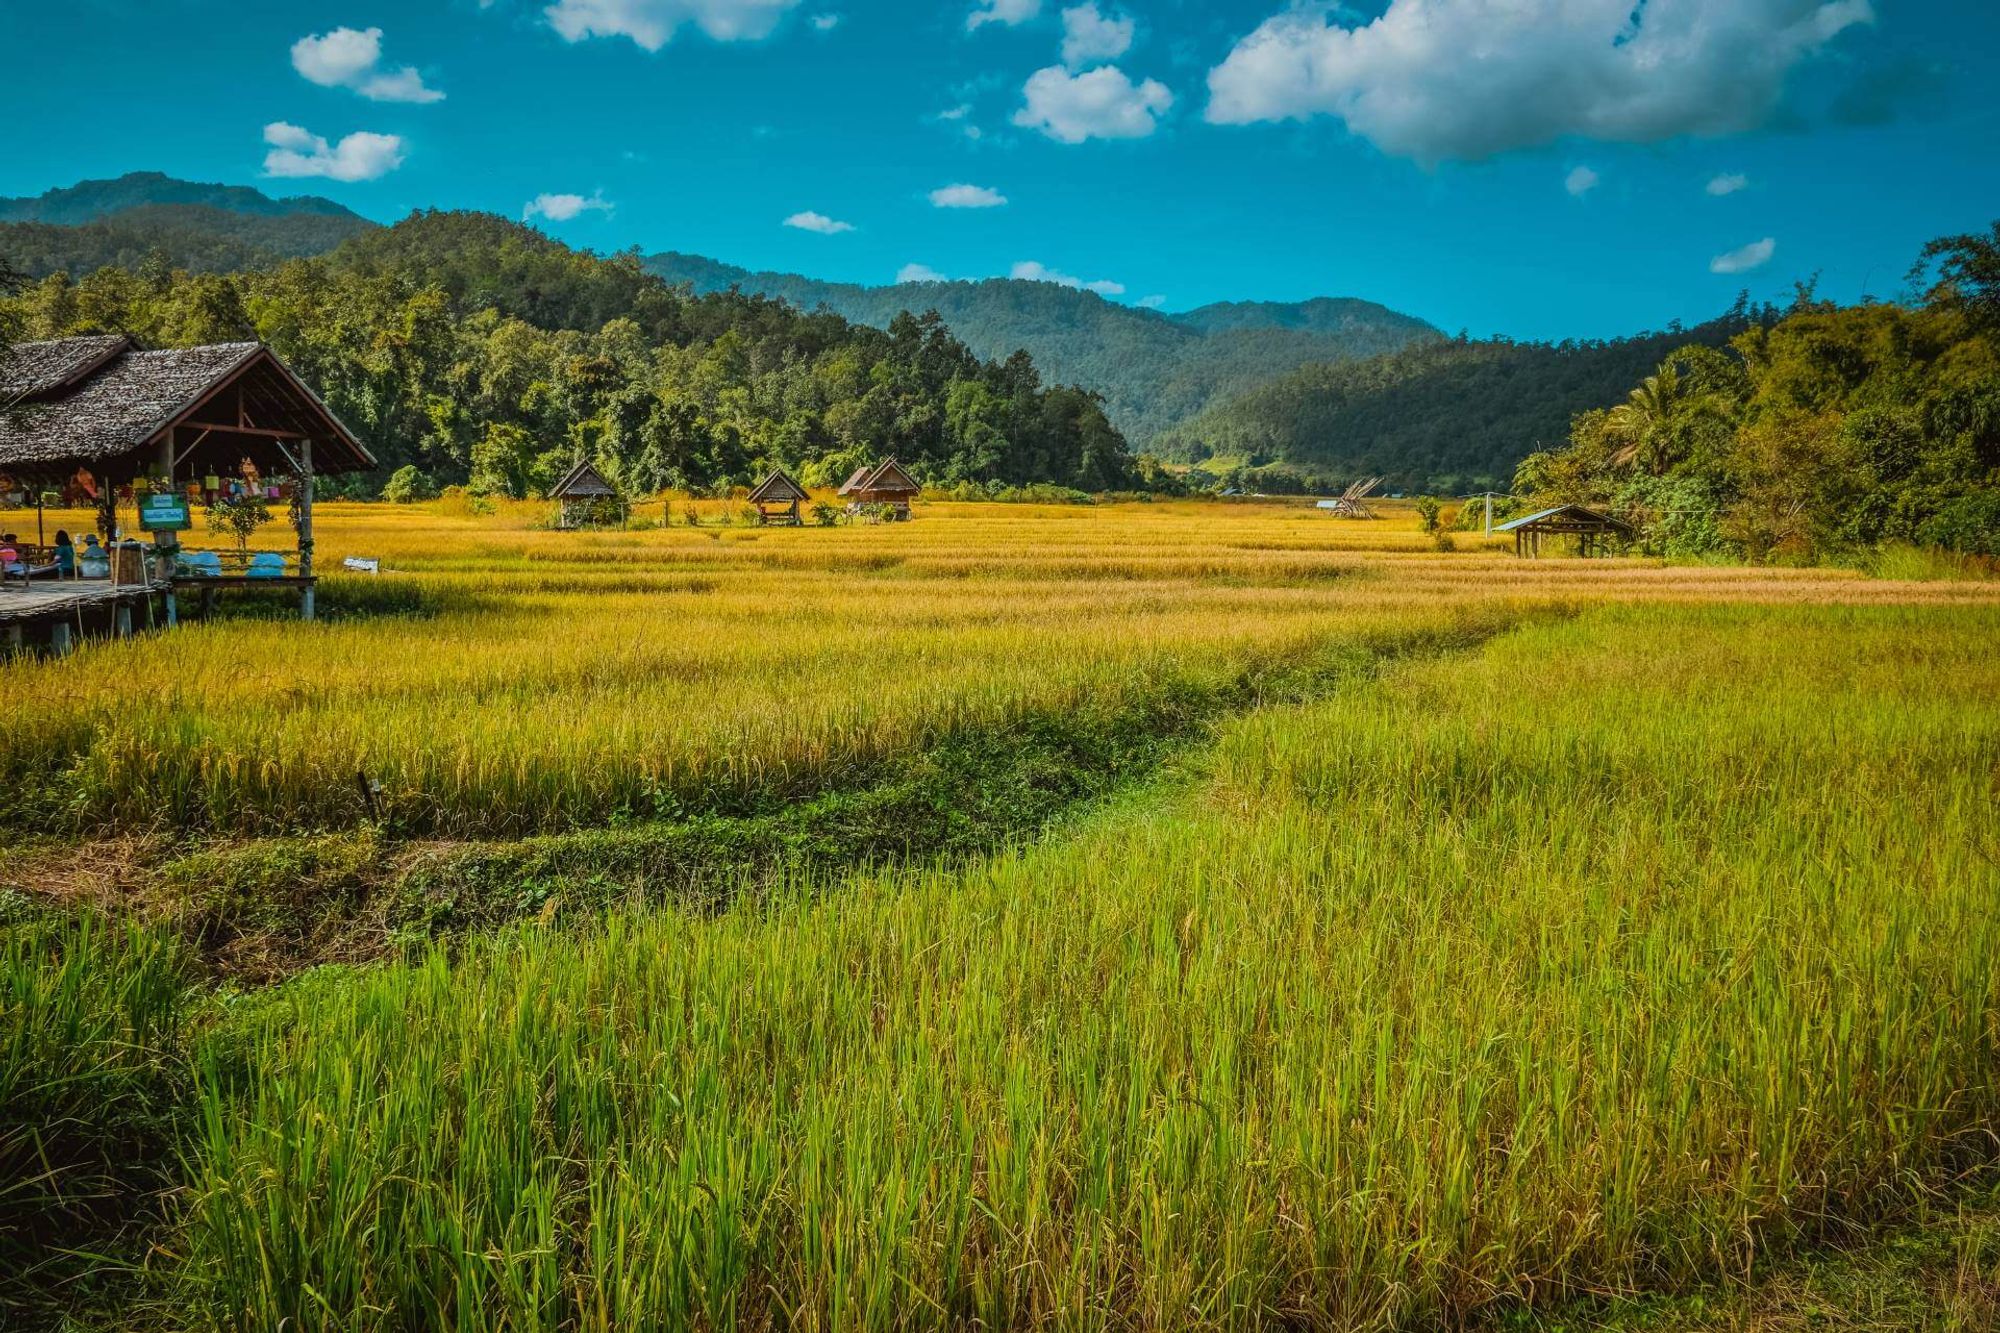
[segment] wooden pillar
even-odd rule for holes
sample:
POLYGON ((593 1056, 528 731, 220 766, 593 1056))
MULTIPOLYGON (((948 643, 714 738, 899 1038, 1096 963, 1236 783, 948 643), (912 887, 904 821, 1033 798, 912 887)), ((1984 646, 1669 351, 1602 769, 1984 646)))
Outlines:
POLYGON ((72 640, 70 628, 65 620, 57 620, 52 624, 50 641, 51 651, 57 657, 67 656, 72 648, 72 640))
MULTIPOLYGON (((177 532, 162 532, 157 539, 159 569, 155 569, 157 576, 167 580, 163 601, 164 619, 169 629, 177 625, 177 608, 172 579, 179 542, 177 532)), ((161 445, 161 465, 168 494, 176 495, 180 494, 174 482, 175 451, 175 430, 170 427, 161 445)))
POLYGON ((5 628, 4 643, 9 654, 17 654, 22 650, 23 644, 22 627, 18 624, 10 624, 5 628))
POLYGON ((114 637, 121 639, 130 638, 132 633, 132 611, 130 603, 122 600, 114 608, 113 625, 114 637))
POLYGON ((314 565, 313 511, 315 490, 311 440, 300 441, 300 460, 303 476, 299 479, 301 508, 298 538, 299 572, 305 582, 301 591, 301 618, 311 622, 315 617, 315 588, 312 582, 314 565))

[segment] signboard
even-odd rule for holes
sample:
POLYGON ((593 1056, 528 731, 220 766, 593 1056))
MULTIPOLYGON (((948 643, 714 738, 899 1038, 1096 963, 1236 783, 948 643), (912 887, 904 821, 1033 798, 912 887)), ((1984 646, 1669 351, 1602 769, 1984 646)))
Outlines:
POLYGON ((140 507, 140 527, 148 532, 179 531, 191 528, 191 518, 188 505, 182 496, 166 493, 156 493, 145 496, 140 507))

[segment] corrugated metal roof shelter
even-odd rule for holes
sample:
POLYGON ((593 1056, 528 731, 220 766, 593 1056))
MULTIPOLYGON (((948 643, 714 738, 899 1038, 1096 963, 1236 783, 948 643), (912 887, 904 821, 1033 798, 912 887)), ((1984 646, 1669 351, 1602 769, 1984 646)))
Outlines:
POLYGON ((586 459, 579 462, 550 489, 549 496, 560 503, 558 526, 566 530, 612 522, 624 523, 625 509, 622 494, 586 459))
MULTIPOLYGON (((267 347, 257 341, 147 351, 126 335, 95 335, 19 344, 0 356, 0 473, 37 490, 87 476, 107 531, 118 526, 117 493, 143 480, 152 492, 188 497, 197 479, 238 480, 251 468, 260 480, 290 477, 298 504, 298 573, 273 582, 300 588, 303 614, 313 615, 312 504, 315 477, 374 469, 375 458, 307 385, 267 347)), ((175 547, 171 537, 162 543, 161 563, 175 547)))
POLYGON ((1574 536, 1578 538, 1579 555, 1585 557, 1606 552, 1608 537, 1627 542, 1637 534, 1632 525, 1612 516, 1579 505, 1565 504, 1538 511, 1497 526, 1494 532, 1514 534, 1517 556, 1540 557, 1543 536, 1574 536))
POLYGON ((893 517, 907 520, 910 516, 910 502, 920 494, 921 488, 892 456, 876 467, 858 469, 838 491, 839 495, 854 504, 879 504, 888 506, 893 517))
POLYGON ((800 526, 802 520, 799 505, 811 497, 784 469, 775 469, 748 494, 748 501, 757 507, 760 522, 770 525, 800 526))

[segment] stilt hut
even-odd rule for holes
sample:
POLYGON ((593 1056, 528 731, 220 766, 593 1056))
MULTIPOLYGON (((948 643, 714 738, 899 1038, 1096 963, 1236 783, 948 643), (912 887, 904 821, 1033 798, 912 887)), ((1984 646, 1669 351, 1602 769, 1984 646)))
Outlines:
POLYGON ((910 503, 920 495, 921 489, 893 457, 876 466, 859 468, 838 490, 839 496, 848 500, 851 507, 870 504, 886 506, 892 519, 907 520, 910 516, 910 503))
POLYGON ((1543 537, 1576 537, 1578 545, 1578 554, 1583 557, 1607 554, 1610 541, 1626 542, 1637 534, 1631 525, 1617 518, 1582 506, 1570 504, 1558 506, 1526 515, 1496 527, 1495 532, 1514 535, 1517 556, 1535 558, 1541 555, 1543 537))
POLYGON ((748 499, 757 509, 760 522, 767 525, 800 526, 802 522, 800 504, 810 498, 806 490, 782 469, 775 469, 749 493, 748 499))
POLYGON ((626 510, 621 493, 606 480, 590 461, 584 460, 578 463, 550 489, 549 496, 560 504, 558 527, 563 530, 625 522, 626 510))
POLYGON ((303 381, 261 342, 245 342, 148 351, 124 334, 19 343, 0 355, 0 473, 34 494, 82 486, 95 497, 106 536, 152 532, 158 542, 150 560, 132 547, 114 565, 113 585, 131 593, 132 575, 166 595, 168 620, 174 616, 173 590, 184 585, 295 587, 305 619, 314 616, 314 487, 320 476, 373 470, 376 459, 303 381), (269 555, 239 570, 213 557, 192 570, 179 556, 178 531, 189 528, 192 509, 220 494, 289 503, 297 536, 296 558, 275 569, 269 555), (121 491, 131 495, 140 507, 128 523, 119 508, 121 491))

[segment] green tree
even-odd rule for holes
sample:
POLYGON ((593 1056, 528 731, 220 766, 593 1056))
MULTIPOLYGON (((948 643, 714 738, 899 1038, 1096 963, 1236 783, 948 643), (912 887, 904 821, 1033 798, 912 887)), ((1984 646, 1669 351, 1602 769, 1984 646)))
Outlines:
POLYGON ((383 489, 382 495, 385 500, 401 504, 414 503, 438 498, 440 492, 435 480, 414 465, 405 465, 395 472, 383 489))

